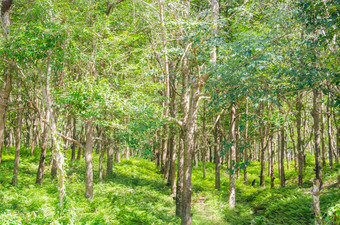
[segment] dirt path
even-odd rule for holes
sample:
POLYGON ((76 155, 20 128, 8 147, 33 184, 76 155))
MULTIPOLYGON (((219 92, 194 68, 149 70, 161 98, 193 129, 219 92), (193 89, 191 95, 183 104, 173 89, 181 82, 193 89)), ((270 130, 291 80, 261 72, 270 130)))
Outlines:
POLYGON ((193 224, 196 225, 227 225, 226 221, 223 220, 223 216, 219 210, 213 207, 209 204, 208 203, 208 199, 204 196, 202 195, 197 198, 193 199, 193 224))

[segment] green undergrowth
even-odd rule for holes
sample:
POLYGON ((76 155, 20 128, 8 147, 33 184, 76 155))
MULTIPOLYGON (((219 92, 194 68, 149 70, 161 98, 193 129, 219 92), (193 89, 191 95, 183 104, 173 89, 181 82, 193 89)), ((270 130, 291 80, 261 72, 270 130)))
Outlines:
MULTIPOLYGON (((50 176, 50 167, 47 165, 43 185, 34 184, 39 160, 39 150, 32 157, 24 147, 21 151, 21 157, 18 184, 14 187, 10 185, 12 177, 14 162, 14 148, 4 153, 3 161, 0 166, 0 224, 180 224, 180 219, 175 216, 175 203, 171 195, 171 190, 164 180, 154 162, 142 159, 123 160, 119 163, 114 163, 112 175, 106 177, 103 183, 99 185, 98 170, 98 155, 94 154, 94 200, 89 200, 84 197, 85 164, 83 160, 73 162, 67 161, 67 178, 65 208, 62 212, 58 211, 58 197, 56 180, 52 180, 50 176)), ((313 161, 308 157, 304 180, 304 187, 300 189, 297 186, 297 173, 292 162, 290 171, 286 171, 287 183, 285 188, 279 188, 279 179, 275 180, 275 189, 271 189, 269 177, 266 178, 266 187, 259 187, 259 176, 260 167, 259 163, 251 163, 248 168, 248 185, 243 184, 243 171, 236 183, 236 208, 231 210, 228 206, 228 178, 227 171, 223 166, 221 173, 221 190, 216 190, 214 186, 214 163, 206 163, 206 178, 202 179, 202 165, 199 164, 198 168, 193 168, 192 207, 192 215, 193 224, 207 225, 230 224, 314 224, 314 215, 311 208, 310 179, 314 176, 313 169, 313 161), (255 186, 250 184, 255 178, 255 186)), ((337 179, 339 167, 332 171, 324 167, 323 172, 325 186, 320 199, 323 216, 330 225, 331 218, 328 214, 339 213, 339 185, 337 179)), ((48 154, 47 163, 50 158, 48 154)), ((104 169, 106 164, 104 159, 104 169)))

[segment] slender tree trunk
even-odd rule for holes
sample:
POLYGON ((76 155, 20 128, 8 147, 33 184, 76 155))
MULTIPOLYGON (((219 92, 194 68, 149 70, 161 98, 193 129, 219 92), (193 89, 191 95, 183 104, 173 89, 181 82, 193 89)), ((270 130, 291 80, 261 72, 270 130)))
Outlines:
MULTIPOLYGON (((177 154, 176 141, 176 136, 177 130, 174 124, 173 123, 170 127, 169 136, 169 141, 170 161, 169 182, 169 183, 171 187, 172 196, 176 196, 176 158, 177 154)), ((176 118, 177 114, 177 110, 176 91, 176 78, 174 73, 172 73, 170 77, 170 81, 171 85, 170 94, 171 99, 170 104, 170 114, 172 118, 176 118)))
MULTIPOLYGON (((260 141, 260 145, 261 151, 260 150, 261 157, 260 155, 261 165, 260 180, 260 184, 261 186, 265 186, 265 156, 266 144, 265 137, 266 129, 264 123, 259 123, 261 124, 260 131, 260 135, 263 136, 260 141)), ((264 109, 264 104, 265 103, 261 102, 260 109, 259 111, 261 112, 261 110, 263 115, 264 109)))
MULTIPOLYGON (((159 10, 160 21, 162 29, 162 41, 164 53, 164 58, 162 63, 164 67, 165 77, 165 86, 166 84, 165 93, 165 97, 166 99, 164 103, 164 116, 168 118, 169 112, 169 102, 170 94, 169 73, 169 62, 168 58, 167 41, 167 37, 165 24, 164 17, 164 0, 158 0, 159 10)), ((166 167, 169 162, 167 146, 168 146, 167 142, 167 138, 163 138, 162 158, 161 165, 162 171, 165 175, 165 179, 166 177, 166 167)), ((164 134, 167 134, 169 127, 167 123, 164 126, 164 134)), ((165 136, 168 137, 168 135, 165 136)))
MULTIPOLYGON (((6 120, 6 114, 9 97, 12 89, 12 76, 13 78, 12 69, 12 65, 10 65, 6 68, 2 78, 2 84, 0 92, 0 165, 2 160, 2 155, 4 143, 4 139, 6 120)), ((9 32, 10 20, 10 9, 12 5, 13 1, 14 0, 2 0, 1 3, 1 15, 2 25, 4 29, 4 35, 6 38, 9 32)))
MULTIPOLYGON (((184 190, 184 155, 185 149, 184 144, 186 140, 185 137, 185 128, 182 124, 181 128, 180 135, 179 154, 178 157, 178 170, 177 179, 176 202, 176 215, 181 217, 182 219, 183 211, 183 204, 184 198, 183 194, 184 190)), ((190 94, 189 83, 189 72, 187 66, 187 59, 184 59, 183 63, 182 82, 182 87, 181 106, 183 117, 183 121, 186 121, 188 117, 189 107, 190 94)))
POLYGON ((304 163, 302 147, 301 132, 301 125, 302 119, 301 121, 302 99, 302 93, 300 92, 298 93, 297 106, 296 122, 297 126, 297 143, 298 161, 298 184, 301 189, 303 182, 303 169, 304 163))
POLYGON ((112 147, 111 146, 108 148, 107 155, 107 176, 112 175, 113 173, 113 159, 114 151, 112 147))
POLYGON ((275 149, 273 145, 273 135, 271 135, 270 138, 269 148, 270 156, 270 170, 271 184, 271 188, 275 188, 275 180, 274 171, 274 167, 275 161, 274 163, 275 155, 275 149))
POLYGON ((181 129, 179 138, 179 142, 178 161, 177 182, 176 189, 176 215, 180 217, 181 217, 182 213, 182 204, 183 186, 183 182, 184 176, 183 178, 184 156, 184 145, 183 134, 183 130, 181 129))
POLYGON ((54 156, 55 161, 57 169, 58 179, 58 188, 59 206, 59 210, 62 211, 64 207, 65 187, 65 179, 66 175, 64 169, 64 157, 62 153, 63 145, 62 147, 62 142, 57 131, 57 119, 56 121, 55 116, 53 113, 52 106, 51 95, 49 87, 50 73, 51 75, 52 66, 50 62, 48 62, 47 66, 46 87, 43 86, 42 79, 42 74, 39 74, 40 83, 42 91, 44 98, 44 100, 47 110, 49 110, 49 116, 50 114, 52 140, 55 145, 54 156))
POLYGON ((86 122, 86 143, 84 148, 85 156, 86 169, 85 176, 85 197, 91 199, 93 199, 93 158, 92 154, 94 145, 94 127, 90 122, 86 122))
MULTIPOLYGON (((265 186, 265 150, 266 148, 265 137, 262 137, 261 140, 261 146, 260 144, 261 152, 261 165, 260 180, 260 184, 261 186, 265 186)), ((260 129, 260 135, 263 136, 265 135, 265 131, 264 124, 260 129)))
POLYGON ((16 149, 15 154, 14 169, 12 181, 12 185, 15 186, 17 183, 17 179, 19 167, 20 155, 21 142, 22 126, 22 109, 19 109, 22 107, 21 100, 21 91, 20 82, 18 82, 17 95, 18 93, 17 101, 19 104, 18 106, 19 108, 17 112, 17 121, 15 131, 16 149))
POLYGON ((117 148, 115 152, 114 162, 116 163, 120 163, 121 161, 121 157, 120 150, 117 146, 117 148))
POLYGON ((338 124, 339 119, 337 120, 334 112, 333 111, 333 116, 337 132, 336 135, 336 148, 335 152, 336 152, 335 156, 336 164, 339 164, 340 147, 340 126, 338 124))
MULTIPOLYGON (((332 138, 332 133, 331 129, 332 125, 331 123, 330 100, 331 96, 329 91, 328 97, 327 110, 327 114, 328 136, 328 142, 329 150, 328 154, 329 160, 329 165, 330 169, 333 169, 333 157, 332 144, 331 142, 332 138)), ((322 142, 324 142, 323 138, 325 137, 322 137, 322 142)), ((323 149, 323 155, 325 150, 325 149, 323 149)), ((324 125, 323 123, 322 126, 324 125)), ((324 148, 324 146, 322 147, 324 148)), ((323 131, 323 128, 322 129, 323 131)))
POLYGON ((2 80, 3 80, 2 86, 0 92, 0 165, 2 160, 2 155, 4 143, 4 139, 6 120, 6 115, 8 102, 9 98, 12 88, 12 72, 13 71, 9 70, 4 73, 2 80))
MULTIPOLYGON (((326 166, 325 147, 325 138, 324 131, 325 123, 324 118, 325 120, 323 113, 323 103, 321 103, 321 110, 320 108, 321 112, 321 148, 322 164, 324 166, 326 166)), ((321 98, 322 100, 322 97, 321 98)))
POLYGON ((230 141, 232 141, 233 142, 231 147, 230 150, 230 166, 229 185, 229 205, 231 208, 235 208, 235 198, 236 194, 235 187, 235 176, 236 170, 235 166, 236 162, 236 146, 235 142, 236 137, 235 132, 236 109, 236 105, 235 107, 234 103, 231 107, 231 111, 230 128, 230 141))
POLYGON ((319 201, 320 195, 320 188, 321 184, 319 180, 314 178, 312 179, 313 185, 312 191, 311 189, 313 203, 312 203, 314 214, 315 212, 316 221, 316 225, 320 225, 323 224, 321 215, 320 204, 320 199, 319 201))
MULTIPOLYGON (((80 148, 78 148, 77 156, 77 160, 80 160, 82 156, 82 149, 80 148)), ((80 134, 80 138, 78 139, 82 140, 81 142, 83 142, 83 140, 82 135, 83 137, 84 130, 84 126, 83 124, 81 130, 80 134)))
POLYGON ((102 145, 101 152, 99 160, 99 183, 102 184, 103 176, 103 161, 106 150, 106 146, 107 146, 106 142, 103 142, 102 145))
POLYGON ((220 144, 219 123, 220 123, 218 118, 215 128, 215 163, 215 187, 216 189, 220 189, 220 169, 221 165, 220 154, 220 144))
POLYGON ((312 115, 313 113, 314 127, 314 143, 315 165, 316 179, 320 181, 320 189, 322 186, 322 178, 320 154, 320 135, 319 116, 319 91, 315 89, 313 91, 313 110, 312 115))
MULTIPOLYGON (((72 152, 71 161, 74 161, 75 160, 76 152, 76 145, 74 142, 72 145, 72 152)), ((75 117, 73 120, 73 139, 77 140, 76 139, 76 125, 77 121, 75 117)))
POLYGON ((209 162, 209 152, 207 146, 206 128, 206 101, 204 101, 203 104, 203 119, 202 124, 203 122, 202 129, 202 146, 203 144, 202 155, 203 155, 202 158, 203 179, 205 179, 206 175, 206 161, 207 157, 209 162), (208 152, 208 157, 207 155, 208 152))
POLYGON ((281 177, 280 175, 281 183, 281 187, 284 187, 285 185, 285 176, 284 163, 285 143, 285 133, 284 126, 282 126, 281 128, 281 132, 280 136, 281 138, 280 145, 281 143, 280 152, 280 169, 281 177))
MULTIPOLYGON (((244 171, 244 184, 246 185, 248 184, 247 173, 247 166, 246 164, 248 160, 248 147, 245 148, 244 157, 244 164, 245 162, 244 171)), ((247 97, 246 102, 245 110, 246 116, 245 133, 245 138, 247 141, 248 137, 248 99, 247 97)))
MULTIPOLYGON (((241 159, 240 152, 239 143, 236 143, 236 171, 237 179, 241 178, 240 177, 240 157, 241 159)), ((238 112, 236 108, 236 114, 238 115, 236 119, 236 131, 235 129, 236 140, 239 140, 240 136, 239 129, 240 117, 238 112)))
MULTIPOLYGON (((43 180, 44 170, 45 166, 45 162, 47 149, 47 143, 49 134, 48 133, 48 128, 47 124, 44 124, 44 128, 42 138, 41 154, 40 159, 39 166, 37 174, 36 182, 37 184, 41 184, 43 180)), ((46 121, 49 121, 50 116, 49 114, 49 110, 46 110, 46 121)))

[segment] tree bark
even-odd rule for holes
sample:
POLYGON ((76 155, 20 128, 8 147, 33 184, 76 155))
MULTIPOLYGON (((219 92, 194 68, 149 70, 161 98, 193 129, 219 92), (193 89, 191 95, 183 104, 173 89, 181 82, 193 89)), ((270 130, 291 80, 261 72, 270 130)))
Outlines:
POLYGON ((235 175, 236 171, 235 167, 236 163, 236 142, 235 144, 236 139, 235 130, 236 112, 236 108, 235 104, 232 104, 231 109, 230 129, 230 140, 232 143, 232 145, 230 149, 230 165, 229 184, 229 204, 230 208, 235 208, 235 199, 236 195, 235 186, 235 175))
POLYGON ((107 153, 107 174, 108 176, 113 174, 113 159, 114 151, 112 147, 109 147, 107 153))
MULTIPOLYGON (((37 174, 36 182, 37 184, 41 184, 43 180, 44 170, 45 166, 45 162, 47 149, 47 143, 49 134, 48 131, 49 128, 48 128, 47 124, 44 124, 44 128, 42 138, 42 142, 40 159, 39 166, 37 174)), ((46 110, 46 121, 49 121, 50 117, 49 112, 49 110, 46 110)))
POLYGON ((322 186, 322 178, 320 154, 320 135, 319 116, 319 91, 315 89, 313 91, 313 111, 312 111, 314 123, 314 143, 315 165, 316 179, 319 180, 320 184, 320 189, 322 186))
MULTIPOLYGON (((326 166, 325 148, 325 137, 324 132, 325 134, 324 130, 325 124, 324 118, 325 120, 323 113, 323 103, 321 103, 321 148, 322 164, 324 166, 326 166)), ((321 98, 322 100, 322 97, 321 98)))
POLYGON ((85 176, 85 197, 91 199, 93 199, 93 157, 92 155, 94 143, 94 127, 91 122, 86 122, 86 143, 84 148, 85 156, 86 169, 85 176))
POLYGON ((121 161, 121 157, 120 148, 119 150, 118 145, 116 151, 115 149, 115 153, 114 162, 116 163, 120 163, 121 161))
POLYGON ((184 149, 183 130, 181 129, 179 138, 179 142, 178 161, 177 179, 176 192, 176 215, 180 217, 181 217, 182 213, 182 207, 183 187, 183 175, 184 169, 183 171, 184 163, 184 149))
MULTIPOLYGON (((6 120, 6 115, 9 97, 12 89, 12 84, 13 72, 12 65, 9 65, 7 69, 5 69, 2 80, 2 84, 0 92, 0 165, 2 160, 2 155, 4 143, 4 139, 6 120)), ((5 31, 4 35, 7 36, 9 32, 10 18, 10 9, 12 5, 13 1, 14 0, 2 0, 1 5, 1 13, 2 25, 5 31)))
MULTIPOLYGON (((245 148, 244 157, 244 164, 245 162, 244 171, 244 184, 246 185, 248 184, 247 173, 247 166, 246 164, 248 160, 248 147, 245 148)), ((245 110, 246 116, 245 133, 245 139, 248 139, 248 97, 246 100, 245 110)))
POLYGON ((17 179, 19 167, 20 155, 21 142, 22 124, 22 109, 19 109, 22 107, 21 100, 21 91, 20 82, 18 82, 17 95, 18 93, 17 101, 19 104, 18 106, 19 108, 17 112, 17 120, 16 124, 15 133, 16 149, 15 154, 14 169, 12 181, 12 185, 15 186, 17 183, 17 179))
MULTIPOLYGON (((328 140, 328 144, 329 150, 328 154, 329 160, 329 166, 332 171, 333 168, 333 157, 332 144, 331 142, 332 138, 332 133, 331 129, 332 125, 331 123, 330 100, 331 96, 329 92, 328 96, 327 111, 327 122, 328 140)), ((323 149, 323 153, 325 150, 325 149, 323 149)), ((324 125, 323 123, 322 125, 324 125)), ((322 147, 324 148, 324 146, 322 147)), ((323 140, 323 137, 322 138, 323 140)))
MULTIPOLYGON (((76 128, 77 122, 76 118, 73 118, 73 139, 77 140, 75 139, 77 139, 76 136, 76 128)), ((76 152, 76 145, 74 142, 72 145, 72 152, 71 161, 74 161, 75 160, 76 152)))
POLYGON ((313 186, 311 191, 313 203, 312 203, 314 214, 315 212, 316 221, 316 225, 320 225, 323 224, 322 221, 320 206, 320 199, 319 201, 320 195, 320 187, 321 185, 319 180, 314 178, 312 178, 313 186))
POLYGON ((304 163, 303 158, 302 144, 301 135, 301 125, 302 119, 301 121, 302 99, 302 94, 300 91, 298 94, 297 103, 297 107, 296 105, 297 111, 296 117, 297 131, 297 143, 298 161, 298 184, 301 189, 303 182, 303 167, 304 163))
MULTIPOLYGON (((176 141, 176 136, 177 130, 174 124, 171 124, 169 134, 169 141, 170 161, 169 182, 169 183, 171 187, 172 196, 176 196, 176 158, 177 154, 176 141)), ((177 114, 177 110, 176 91, 176 78, 174 73, 172 73, 170 77, 170 81, 171 85, 170 94, 171 99, 170 104, 170 115, 172 118, 176 118, 177 114)))
POLYGON ((220 169, 221 165, 220 152, 220 144, 219 123, 220 123, 218 118, 215 128, 215 154, 214 158, 215 160, 215 187, 216 189, 220 189, 220 169))
POLYGON ((271 135, 270 138, 269 148, 270 156, 270 162, 271 160, 270 166, 270 170, 271 184, 271 188, 275 188, 275 178, 274 174, 275 154, 275 148, 271 145, 273 145, 273 135, 271 135))
POLYGON ((281 179, 280 181, 281 187, 284 187, 285 185, 285 173, 284 164, 285 142, 285 131, 284 126, 281 127, 281 131, 280 138, 281 136, 280 146, 281 144, 280 151, 280 175, 281 173, 280 178, 281 179))
POLYGON ((103 161, 106 150, 106 146, 107 146, 106 142, 104 142, 103 141, 100 155, 99 162, 99 183, 102 184, 103 176, 103 161))

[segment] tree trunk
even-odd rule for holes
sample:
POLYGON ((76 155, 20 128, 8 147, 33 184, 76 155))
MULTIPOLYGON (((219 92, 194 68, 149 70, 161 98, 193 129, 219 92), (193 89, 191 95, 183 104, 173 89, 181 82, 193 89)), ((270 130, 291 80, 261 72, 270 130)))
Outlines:
MULTIPOLYGON (((158 0, 159 10, 160 21, 162 30, 162 42, 164 53, 164 58, 162 63, 165 74, 164 75, 165 79, 164 80, 166 86, 165 89, 165 96, 166 100, 164 102, 164 116, 167 117, 169 116, 169 109, 170 101, 169 103, 170 95, 169 73, 169 62, 168 57, 167 42, 167 38, 166 29, 164 21, 164 9, 163 11, 164 4, 164 0, 158 0)), ((166 167, 169 162, 168 153, 168 148, 167 150, 168 145, 167 140, 168 135, 167 134, 169 127, 167 123, 166 123, 163 128, 164 134, 166 134, 166 138, 163 138, 162 149, 162 156, 161 167, 166 179, 166 167)))
POLYGON ((236 139, 235 130, 236 110, 236 106, 233 104, 232 103, 231 110, 230 129, 230 140, 232 143, 232 145, 230 149, 230 166, 229 185, 229 204, 230 208, 235 208, 235 199, 236 195, 235 188, 235 177, 236 169, 235 171, 236 157, 236 150, 235 137, 236 139))
MULTIPOLYGON (((247 173, 247 166, 246 164, 248 160, 248 147, 246 146, 244 154, 244 164, 245 162, 244 171, 244 184, 246 185, 248 184, 247 173)), ((249 139, 248 138, 248 97, 246 100, 246 104, 245 108, 246 112, 244 113, 246 113, 246 117, 245 132, 245 140, 249 139)))
POLYGON ((184 169, 183 171, 184 163, 184 150, 183 129, 181 129, 179 138, 179 142, 178 161, 177 182, 176 193, 176 215, 180 217, 181 217, 182 213, 182 206, 183 188, 183 179, 184 179, 183 175, 184 169))
POLYGON ((285 185, 285 176, 284 163, 285 143, 285 133, 284 126, 281 127, 281 132, 280 136, 281 138, 280 145, 281 143, 280 152, 280 175, 281 187, 284 187, 285 185))
POLYGON ((93 157, 92 155, 94 143, 94 127, 90 122, 86 122, 86 143, 84 148, 85 156, 86 167, 85 178, 85 197, 91 199, 93 199, 93 157))
POLYGON ((340 147, 340 126, 338 124, 339 119, 338 121, 336 118, 335 112, 333 112, 333 116, 337 132, 336 135, 336 148, 335 152, 336 152, 335 156, 336 164, 339 164, 340 147))
POLYGON ((274 171, 274 167, 275 161, 274 163, 275 155, 275 149, 273 145, 273 135, 271 135, 270 138, 269 148, 270 156, 270 170, 271 184, 271 188, 275 188, 275 180, 274 171))
POLYGON ((220 189, 220 169, 221 165, 220 154, 220 144, 219 123, 220 123, 218 118, 215 128, 215 136, 214 134, 215 140, 215 157, 214 155, 215 163, 215 187, 216 189, 220 189))
POLYGON ((20 90, 21 92, 20 82, 18 82, 17 95, 18 93, 17 102, 19 102, 17 114, 17 121, 15 130, 15 134, 16 148, 15 154, 14 169, 12 181, 12 185, 15 186, 17 183, 17 179, 19 167, 20 155, 21 142, 22 124, 22 109, 19 109, 22 107, 21 100, 21 96, 20 90))
POLYGON ((301 132, 301 121, 302 99, 302 93, 300 92, 298 93, 297 106, 296 122, 297 124, 297 143, 298 161, 298 184, 301 189, 303 182, 303 167, 304 163, 302 147, 301 132))
MULTIPOLYGON (((325 120, 323 113, 323 103, 321 103, 321 148, 322 164, 324 166, 326 166, 325 148, 325 138, 324 131, 325 123, 324 118, 325 120)), ((322 100, 322 97, 321 98, 322 100)))
POLYGON ((114 161, 116 163, 120 163, 121 162, 121 158, 120 149, 119 150, 118 146, 115 152, 115 156, 114 161))
POLYGON ((261 165, 260 180, 260 184, 261 186, 265 186, 265 152, 266 148, 265 137, 264 138, 265 132, 265 128, 263 124, 262 123, 262 127, 260 129, 260 135, 264 137, 261 138, 261 146, 260 144, 261 152, 261 165))
MULTIPOLYGON (((46 155, 47 149, 48 133, 48 128, 47 124, 44 124, 44 128, 42 138, 41 154, 40 159, 39 166, 37 174, 36 182, 37 184, 41 184, 43 179, 45 164, 46 155)), ((49 112, 49 110, 46 110, 46 121, 49 121, 50 117, 49 112)))
POLYGON ((112 147, 109 147, 107 153, 107 176, 112 175, 113 173, 113 159, 114 151, 112 147))
MULTIPOLYGON (((172 196, 176 197, 176 158, 177 154, 176 141, 176 136, 177 130, 174 124, 171 124, 169 134, 169 141, 170 161, 169 182, 169 183, 171 187, 172 196)), ((170 81, 171 85, 170 94, 171 99, 170 104, 170 114, 172 118, 176 118, 177 114, 177 110, 176 91, 176 78, 174 73, 172 73, 170 77, 170 81)))
POLYGON ((102 144, 100 156, 99 161, 99 183, 102 184, 103 176, 103 161, 106 150, 106 146, 107 146, 106 142, 103 142, 102 144))
MULTIPOLYGON (((328 142, 329 150, 328 154, 329 160, 329 165, 330 169, 333 169, 333 157, 332 144, 331 142, 332 138, 332 133, 331 129, 332 125, 331 123, 330 100, 331 96, 329 91, 328 97, 327 110, 327 114, 328 136, 328 142)), ((322 139, 324 143, 323 136, 322 138, 322 139)), ((323 148, 323 152, 325 151, 323 148)), ((323 123, 322 126, 324 125, 323 123)), ((324 146, 323 147, 324 149, 324 146)))
POLYGON ((313 187, 311 191, 313 203, 312 203, 314 214, 315 212, 316 221, 316 225, 320 225, 323 224, 321 215, 320 204, 320 199, 319 201, 320 195, 320 188, 321 184, 319 180, 312 177, 313 187))
POLYGON ((316 179, 320 181, 320 189, 322 186, 322 178, 320 154, 320 136, 319 117, 319 91, 315 89, 313 91, 313 110, 312 115, 313 113, 314 127, 314 142, 315 146, 314 147, 315 161, 315 165, 316 179))
POLYGON ((209 162, 209 152, 207 146, 206 128, 206 101, 204 101, 203 104, 203 114, 202 137, 202 143, 203 147, 202 152, 202 165, 203 179, 205 179, 206 175, 206 163, 207 157, 209 162), (207 154, 208 152, 208 156, 207 154))
MULTIPOLYGON (((80 160, 82 156, 82 149, 80 148, 78 148, 77 156, 77 160, 80 160)), ((84 143, 83 138, 84 129, 84 125, 83 124, 81 130, 80 134, 80 138, 78 139, 82 140, 80 141, 84 143)))
MULTIPOLYGON (((74 142, 72 145, 72 152, 71 161, 74 161, 75 160, 76 150, 76 145, 74 142)), ((75 117, 73 120, 73 139, 77 140, 76 139, 76 125, 77 121, 75 117)))

